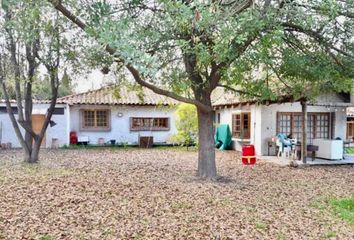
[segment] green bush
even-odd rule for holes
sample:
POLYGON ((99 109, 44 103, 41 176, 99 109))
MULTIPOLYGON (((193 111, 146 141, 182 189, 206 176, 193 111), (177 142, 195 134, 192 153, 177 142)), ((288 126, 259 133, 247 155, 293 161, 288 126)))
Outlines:
POLYGON ((198 134, 198 126, 197 111, 195 106, 194 105, 182 103, 178 107, 175 113, 176 117, 176 122, 177 134, 174 135, 173 138, 176 143, 183 146, 190 146, 195 145, 197 144, 198 134))

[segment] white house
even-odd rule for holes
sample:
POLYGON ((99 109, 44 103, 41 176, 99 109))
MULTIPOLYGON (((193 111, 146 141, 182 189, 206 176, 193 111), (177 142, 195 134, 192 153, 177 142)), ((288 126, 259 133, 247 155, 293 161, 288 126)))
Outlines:
MULTIPOLYGON (((51 147, 53 139, 59 142, 60 146, 66 145, 70 143, 70 132, 75 131, 79 138, 87 138, 90 144, 97 144, 101 141, 108 142, 114 139, 117 143, 132 144, 137 144, 140 136, 152 136, 154 143, 163 144, 169 141, 172 136, 176 133, 174 113, 178 102, 174 100, 154 93, 150 89, 145 89, 141 92, 131 91, 127 88, 121 88, 119 92, 110 87, 105 87, 98 90, 63 97, 58 99, 55 111, 52 119, 56 124, 52 127, 48 127, 43 145, 46 147, 51 147)), ((5 104, 2 100, 0 103, 0 140, 3 143, 11 143, 13 147, 20 147, 6 110, 5 104)), ((33 109, 33 122, 43 121, 43 120, 49 105, 46 101, 35 101, 33 109)), ((17 111, 16 104, 17 103, 13 102, 13 109, 17 111)))
MULTIPOLYGON (((152 136, 155 144, 163 144, 168 143, 176 132, 174 113, 178 102, 170 98, 156 94, 145 88, 139 93, 122 87, 118 93, 113 87, 105 87, 101 89, 59 98, 52 119, 56 124, 52 127, 48 127, 43 145, 45 147, 51 147, 54 140, 61 146, 70 144, 70 133, 75 131, 79 138, 88 139, 90 144, 97 144, 101 142, 108 142, 113 139, 118 143, 132 145, 138 144, 140 136, 152 136)), ((291 134, 293 138, 301 139, 301 107, 299 102, 262 105, 247 101, 243 101, 231 94, 214 94, 213 101, 217 123, 229 124, 232 131, 234 149, 241 150, 243 144, 254 144, 257 155, 268 155, 271 150, 268 146, 269 141, 279 133, 291 134)), ((348 96, 339 94, 328 94, 317 99, 317 102, 309 103, 308 112, 308 140, 311 144, 314 138, 328 139, 340 138, 346 140, 347 107, 352 106, 348 96)), ((0 143, 11 143, 13 147, 20 147, 6 110, 5 103, 0 101, 0 143)), ((39 124, 43 120, 49 105, 47 101, 35 101, 33 112, 33 122, 39 124)), ((17 112, 16 103, 12 102, 13 109, 17 112)))
MULTIPOLYGON (((45 137, 42 143, 42 146, 51 146, 52 138, 58 139, 59 143, 63 145, 68 143, 68 136, 67 138, 68 126, 67 121, 68 109, 66 104, 57 104, 53 115, 52 120, 57 124, 52 127, 48 127, 45 137)), ((6 109, 6 105, 4 101, 0 99, 0 143, 10 143, 14 147, 21 147, 14 130, 10 119, 6 109)), ((32 114, 32 118, 34 122, 39 123, 44 122, 45 115, 50 104, 46 101, 34 101, 34 104, 32 114)), ((15 114, 17 113, 17 106, 15 101, 11 101, 12 108, 15 114)), ((34 127, 35 132, 39 132, 39 130, 34 127)), ((20 128, 22 133, 24 133, 24 129, 20 128)), ((17 115, 14 116, 17 118, 17 115)))
MULTIPOLYGON (((217 123, 229 124, 233 138, 233 148, 237 150, 241 150, 243 144, 253 144, 255 147, 256 155, 268 155, 275 149, 269 148, 272 137, 275 137, 278 133, 291 134, 293 138, 301 140, 302 126, 301 106, 299 102, 276 104, 262 105, 247 101, 243 101, 231 95, 225 94, 214 102, 215 115, 217 123)), ((337 138, 346 139, 346 108, 352 105, 348 96, 339 94, 330 94, 322 96, 308 106, 308 142, 312 143, 313 139, 333 139, 337 138)))

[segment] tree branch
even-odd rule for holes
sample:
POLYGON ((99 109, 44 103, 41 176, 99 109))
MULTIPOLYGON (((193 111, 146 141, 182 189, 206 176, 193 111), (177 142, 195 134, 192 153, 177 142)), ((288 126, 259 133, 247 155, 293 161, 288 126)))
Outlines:
POLYGON ((328 42, 321 34, 316 31, 308 29, 306 29, 301 26, 295 24, 289 23, 285 22, 287 23, 282 23, 283 27, 289 28, 284 30, 289 31, 294 31, 303 33, 311 37, 315 40, 321 45, 323 45, 338 52, 345 56, 349 57, 354 58, 354 56, 336 47, 329 43, 328 42))
MULTIPOLYGON (((60 64, 60 47, 59 47, 61 42, 60 40, 59 29, 58 24, 55 29, 55 33, 52 39, 53 43, 55 41, 56 48, 54 51, 56 52, 56 56, 54 60, 52 61, 53 63, 49 65, 45 65, 46 68, 50 75, 51 91, 51 101, 42 127, 38 136, 38 140, 40 144, 41 143, 44 137, 46 131, 53 115, 58 96, 59 82, 58 72, 60 64)), ((56 21, 58 21, 58 14, 57 12, 56 21)))
POLYGON ((7 92, 6 85, 4 81, 4 79, 2 79, 0 83, 1 85, 2 91, 5 99, 6 109, 8 113, 16 135, 21 145, 25 150, 26 152, 30 152, 30 151, 19 128, 19 126, 16 120, 10 101, 9 96, 7 92))
POLYGON ((212 111, 212 108, 194 99, 191 99, 183 97, 174 93, 157 87, 143 80, 140 75, 138 71, 132 66, 128 64, 127 66, 126 64, 127 69, 130 71, 134 78, 137 83, 152 90, 154 92, 158 94, 167 96, 179 101, 192 104, 195 105, 201 109, 206 112, 211 111, 212 111))
MULTIPOLYGON (((212 111, 212 108, 196 100, 187 98, 176 94, 170 91, 165 90, 155 86, 147 82, 142 79, 139 72, 133 66, 129 64, 124 64, 131 73, 137 83, 145 87, 150 89, 154 92, 158 94, 167 96, 179 101, 188 103, 193 104, 199 107, 204 111, 212 111)), ((62 5, 61 1, 57 0, 48 0, 57 10, 83 30, 86 31, 87 25, 73 14, 64 6, 62 5)), ((110 46, 106 44, 105 50, 110 54, 116 56, 116 51, 110 46)), ((118 55, 116 61, 125 63, 118 55)))
POLYGON ((48 0, 54 7, 56 9, 60 12, 66 17, 74 23, 83 30, 87 27, 85 23, 73 14, 64 6, 62 5, 61 0, 48 0))
MULTIPOLYGON (((17 48, 13 35, 12 31, 6 25, 5 29, 8 35, 9 42, 8 43, 10 47, 9 46, 10 56, 10 60, 11 64, 14 69, 15 85, 16 100, 18 109, 18 118, 21 120, 25 119, 24 118, 23 113, 23 109, 21 92, 21 88, 20 83, 21 73, 19 67, 19 62, 17 58, 17 48)), ((5 14, 5 23, 11 21, 12 17, 12 16, 11 12, 7 10, 5 14)))
POLYGON ((248 95, 248 96, 260 98, 261 96, 262 95, 255 94, 245 91, 236 89, 227 85, 218 84, 217 86, 220 87, 227 89, 236 93, 238 93, 242 95, 248 95))
MULTIPOLYGON (((321 11, 322 12, 330 10, 328 9, 322 8, 314 6, 304 4, 294 3, 294 5, 305 8, 305 9, 309 9, 317 11, 321 11)), ((354 12, 349 12, 337 11, 339 15, 344 16, 342 17, 354 18, 354 12)))

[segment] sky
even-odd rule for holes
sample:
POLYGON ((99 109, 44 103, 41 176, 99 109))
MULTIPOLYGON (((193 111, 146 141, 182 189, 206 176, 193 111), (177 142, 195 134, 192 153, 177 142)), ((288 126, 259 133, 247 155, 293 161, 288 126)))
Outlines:
POLYGON ((74 89, 76 93, 80 93, 85 92, 91 90, 97 89, 103 86, 106 81, 107 83, 109 77, 107 77, 98 70, 94 70, 94 71, 86 76, 84 76, 77 78, 73 79, 73 82, 75 86, 75 89, 74 89))

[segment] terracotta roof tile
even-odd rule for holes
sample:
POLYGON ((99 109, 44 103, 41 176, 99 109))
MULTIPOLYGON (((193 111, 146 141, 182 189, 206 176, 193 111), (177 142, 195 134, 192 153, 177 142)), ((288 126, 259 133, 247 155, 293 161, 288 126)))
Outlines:
POLYGON ((227 91, 226 92, 223 88, 219 88, 219 87, 215 89, 212 94, 212 105, 215 107, 221 106, 225 106, 239 104, 248 103, 252 103, 252 101, 244 99, 243 99, 239 96, 233 92, 227 91))
POLYGON ((71 105, 80 104, 87 104, 110 105, 174 105, 178 104, 178 101, 155 93, 149 89, 143 87, 143 91, 142 97, 139 97, 139 93, 137 91, 131 90, 126 87, 120 87, 118 91, 120 96, 118 98, 114 95, 115 87, 103 87, 103 88, 96 90, 86 92, 67 96, 58 98, 57 103, 62 103, 71 105))
MULTIPOLYGON (((34 98, 33 103, 38 104, 49 104, 50 102, 50 100, 39 100, 35 99, 34 98)), ((10 99, 10 103, 12 104, 16 103, 16 100, 14 99, 10 99)), ((5 99, 0 99, 0 103, 6 103, 5 99)))

